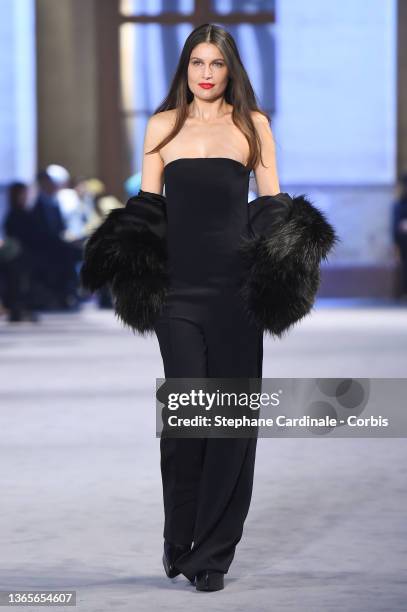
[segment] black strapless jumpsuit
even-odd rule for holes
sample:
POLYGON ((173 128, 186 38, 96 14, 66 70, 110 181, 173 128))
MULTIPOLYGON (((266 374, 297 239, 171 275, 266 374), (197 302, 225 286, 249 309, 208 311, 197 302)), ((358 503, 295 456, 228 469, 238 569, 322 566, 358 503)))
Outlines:
MULTIPOLYGON (((155 325, 166 377, 243 377, 262 378, 263 331, 249 320, 236 290, 242 270, 238 247, 241 235, 248 222, 248 192, 250 171, 241 163, 230 158, 213 157, 209 158, 179 158, 165 165, 164 176, 168 227, 167 238, 169 268, 171 283, 167 301, 155 325)), ((235 554, 235 547, 242 537, 243 526, 251 503, 257 438, 161 438, 160 443, 165 524, 163 537, 172 543, 193 544, 191 550, 181 556, 175 564, 176 568, 192 581, 199 571, 209 569, 227 572, 235 554)))

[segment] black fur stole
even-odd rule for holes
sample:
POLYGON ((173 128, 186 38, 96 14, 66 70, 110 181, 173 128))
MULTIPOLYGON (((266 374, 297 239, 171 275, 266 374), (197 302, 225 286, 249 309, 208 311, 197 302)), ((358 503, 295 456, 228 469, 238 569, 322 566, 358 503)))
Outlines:
MULTIPOLYGON (((242 277, 239 288, 248 317, 255 321, 264 331, 279 337, 311 311, 320 282, 320 265, 339 238, 323 214, 303 195, 291 197, 285 192, 272 196, 262 196, 249 203, 249 223, 239 247, 242 255, 242 277)), ((86 242, 80 277, 82 286, 93 292, 107 283, 110 287, 116 315, 126 326, 143 335, 153 332, 155 322, 165 302, 170 283, 168 272, 166 237, 167 221, 165 196, 140 190, 137 196, 130 198, 125 207, 113 210, 86 242)))
POLYGON ((103 222, 87 240, 84 251, 84 261, 80 271, 81 285, 92 292, 107 284, 111 292, 116 316, 126 326, 142 335, 151 334, 154 330, 154 323, 164 303, 169 283, 167 271, 166 228, 166 198, 161 195, 140 190, 137 196, 130 198, 125 206, 111 211, 103 222))
POLYGON ((316 208, 304 195, 290 197, 288 193, 280 193, 273 196, 261 196, 249 203, 249 225, 247 234, 242 237, 241 252, 246 263, 246 271, 240 286, 240 292, 243 297, 248 316, 270 334, 280 337, 312 310, 318 288, 320 284, 320 265, 339 238, 323 213, 316 208))

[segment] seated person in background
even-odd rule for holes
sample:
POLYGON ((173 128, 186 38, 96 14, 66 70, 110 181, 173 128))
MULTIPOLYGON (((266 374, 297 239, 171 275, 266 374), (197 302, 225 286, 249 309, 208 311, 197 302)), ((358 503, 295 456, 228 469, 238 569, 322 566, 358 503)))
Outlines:
POLYGON ((31 245, 37 256, 40 263, 40 275, 47 288, 52 295, 52 305, 64 308, 76 307, 78 303, 77 291, 78 287, 78 277, 75 264, 80 260, 81 252, 63 238, 67 228, 61 211, 58 196, 60 186, 46 169, 38 173, 37 178, 39 191, 31 212, 31 245))
POLYGON ((8 201, 9 207, 4 220, 3 231, 4 235, 0 245, 0 269, 2 273, 3 286, 2 297, 3 303, 9 311, 7 320, 15 322, 26 320, 35 321, 39 320, 35 311, 38 304, 34 275, 35 265, 34 255, 30 247, 32 230, 30 224, 30 212, 27 207, 28 197, 28 186, 21 182, 15 182, 8 186, 8 201))

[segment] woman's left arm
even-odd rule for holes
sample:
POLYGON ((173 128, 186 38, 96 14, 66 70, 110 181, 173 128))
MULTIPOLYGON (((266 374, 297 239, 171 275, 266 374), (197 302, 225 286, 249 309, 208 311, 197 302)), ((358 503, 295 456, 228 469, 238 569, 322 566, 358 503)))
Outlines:
POLYGON ((261 142, 261 155, 264 165, 264 167, 261 159, 254 170, 258 193, 259 196, 266 195, 277 195, 280 191, 280 187, 278 177, 274 137, 268 121, 265 116, 255 111, 252 116, 256 130, 261 142))

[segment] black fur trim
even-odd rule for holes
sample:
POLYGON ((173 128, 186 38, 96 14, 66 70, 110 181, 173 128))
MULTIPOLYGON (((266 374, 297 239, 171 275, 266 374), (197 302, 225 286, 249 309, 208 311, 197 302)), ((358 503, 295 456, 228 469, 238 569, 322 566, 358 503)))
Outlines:
POLYGON ((126 326, 143 335, 153 333, 155 320, 164 304, 169 284, 167 268, 166 221, 165 197, 140 190, 138 195, 128 201, 125 207, 112 210, 102 224, 98 227, 87 241, 84 252, 84 261, 80 271, 81 286, 93 292, 108 283, 112 298, 116 316, 126 326))
POLYGON ((243 236, 240 250, 246 263, 245 272, 240 285, 240 291, 248 316, 267 333, 281 337, 312 310, 320 283, 320 264, 323 259, 327 259, 328 253, 339 239, 334 230, 325 217, 304 195, 292 197, 285 193, 274 196, 261 196, 249 204, 250 226, 249 236, 243 236))

